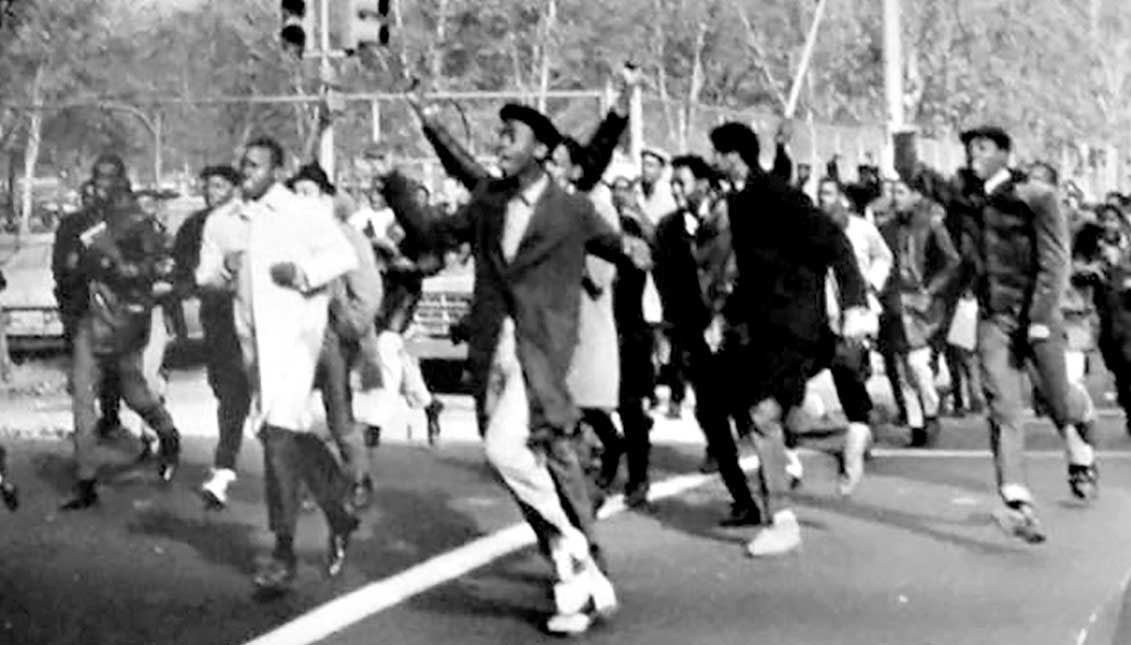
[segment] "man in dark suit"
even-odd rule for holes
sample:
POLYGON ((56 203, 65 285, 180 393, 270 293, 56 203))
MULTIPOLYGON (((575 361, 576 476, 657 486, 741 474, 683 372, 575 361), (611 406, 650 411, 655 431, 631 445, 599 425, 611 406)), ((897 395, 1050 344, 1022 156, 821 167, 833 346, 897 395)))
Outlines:
POLYGON ((497 152, 503 179, 485 179, 476 186, 469 204, 451 217, 429 217, 413 199, 411 183, 395 172, 385 181, 385 198, 414 243, 435 248, 470 243, 475 257, 475 283, 470 315, 469 368, 489 460, 517 500, 554 565, 558 580, 554 587, 556 613, 546 625, 554 633, 579 633, 588 629, 594 615, 605 615, 616 608, 615 591, 591 555, 591 536, 582 531, 592 511, 573 439, 579 416, 565 383, 577 339, 579 301, 576 285, 581 284, 587 253, 621 263, 634 256, 640 264, 647 266, 647 246, 622 237, 602 221, 587 198, 567 193, 548 178, 542 166, 562 139, 550 120, 531 108, 512 104, 502 108, 497 152))
MULTIPOLYGON (((782 423, 799 409, 815 364, 822 358, 828 323, 825 287, 830 270, 835 274, 843 313, 843 338, 860 340, 868 330, 866 291, 850 242, 836 224, 814 207, 806 196, 779 177, 760 168, 758 136, 746 125, 733 122, 716 127, 710 134, 718 165, 734 187, 726 202, 738 279, 723 311, 721 323, 711 326, 721 330, 721 354, 729 365, 727 372, 747 377, 733 380, 735 388, 729 394, 735 406, 750 409, 755 443, 760 461, 759 476, 764 526, 747 546, 747 552, 754 557, 775 555, 791 551, 800 545, 800 529, 796 516, 779 498, 787 488, 782 423)), ((845 462, 861 462, 867 445, 850 443, 846 448, 845 462)), ((725 457, 712 446, 716 460, 725 457)))
POLYGON ((1054 189, 1008 168, 1012 145, 1010 136, 999 127, 987 126, 962 133, 973 181, 951 181, 917 163, 913 131, 896 134, 895 167, 910 185, 947 207, 948 216, 962 216, 960 249, 972 266, 973 285, 979 306, 977 349, 988 403, 997 483, 1005 507, 994 516, 1006 532, 1029 543, 1043 543, 1045 536, 1039 524, 1024 472, 1024 448, 1022 374, 1028 372, 1066 444, 1068 456, 1068 482, 1073 495, 1086 500, 1094 496, 1098 481, 1094 451, 1089 439, 1090 420, 1084 397, 1072 395, 1067 377, 1061 299, 1068 286, 1070 263, 1066 220, 1060 212, 1054 189))

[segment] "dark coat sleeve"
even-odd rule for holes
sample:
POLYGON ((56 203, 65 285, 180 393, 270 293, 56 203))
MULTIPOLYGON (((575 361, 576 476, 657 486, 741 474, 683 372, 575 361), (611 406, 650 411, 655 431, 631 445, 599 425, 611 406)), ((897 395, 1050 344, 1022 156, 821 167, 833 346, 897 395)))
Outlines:
POLYGON ((425 123, 423 130, 424 136, 432 146, 445 172, 470 191, 483 181, 491 177, 487 171, 447 130, 437 123, 429 121, 425 123))
POLYGON ((958 276, 961 265, 961 259, 948 231, 942 222, 933 222, 930 231, 931 238, 930 242, 938 255, 939 266, 926 287, 927 292, 933 297, 943 296, 958 276))
POLYGON ((1027 200, 1035 216, 1034 222, 1036 239, 1037 273, 1034 291, 1027 318, 1031 324, 1051 324, 1060 314, 1060 301, 1068 285, 1069 260, 1067 223, 1058 206, 1054 193, 1050 190, 1031 188, 1027 200))
POLYGON ((957 182, 949 179, 919 161, 916 148, 916 135, 912 133, 897 133, 894 137, 894 166, 899 176, 913 189, 919 192, 925 197, 940 204, 949 211, 958 203, 961 192, 957 182))
POLYGON ((786 182, 791 180, 793 172, 793 164, 784 143, 778 143, 776 147, 774 160, 771 174, 786 182))
POLYGON ((867 306, 867 289, 865 281, 859 269, 854 250, 844 232, 832 219, 816 209, 800 191, 786 188, 777 190, 784 207, 776 212, 793 213, 793 220, 799 228, 795 230, 802 238, 800 248, 808 247, 814 258, 820 258, 823 264, 831 268, 838 285, 842 310, 867 306))
POLYGON ((617 145, 628 124, 628 118, 610 110, 585 147, 586 154, 582 170, 582 176, 576 183, 575 187, 580 192, 588 192, 599 183, 612 158, 617 145))
POLYGON ((438 252, 457 247, 462 243, 471 241, 474 225, 473 210, 476 206, 476 199, 472 199, 470 203, 451 215, 446 215, 439 208, 430 208, 420 204, 414 195, 414 183, 399 173, 394 173, 386 178, 382 191, 386 202, 392 210, 398 222, 405 230, 406 240, 415 248, 438 252))
POLYGON ((178 298, 189 298, 196 289, 195 272, 199 264, 203 230, 209 211, 205 210, 196 213, 189 217, 179 228, 174 240, 172 254, 175 265, 173 277, 175 293, 178 298))

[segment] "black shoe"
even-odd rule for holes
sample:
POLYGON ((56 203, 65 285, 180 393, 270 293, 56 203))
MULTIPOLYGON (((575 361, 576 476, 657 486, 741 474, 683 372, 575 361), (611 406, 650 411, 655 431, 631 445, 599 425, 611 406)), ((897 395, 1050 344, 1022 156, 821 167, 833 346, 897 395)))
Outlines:
POLYGON ((94 479, 81 479, 76 484, 76 492, 74 497, 59 508, 63 511, 70 511, 87 509, 97 504, 99 500, 94 479))
POLYGON ((6 481, 0 482, 0 497, 7 508, 11 511, 16 511, 19 506, 19 492, 17 487, 13 484, 5 480, 6 481))
POLYGON ((622 451, 617 446, 610 446, 601 457, 599 470, 599 474, 596 479, 596 483, 597 487, 603 490, 608 490, 612 485, 618 473, 620 464, 622 451))
POLYGON ((164 483, 170 483, 174 477, 179 464, 180 452, 180 443, 179 434, 175 432, 167 437, 160 438, 158 474, 160 480, 164 483))
POLYGON ((297 571, 297 561, 293 558, 281 558, 275 555, 267 565, 255 574, 253 582, 259 594, 271 597, 285 594, 291 590, 297 571))
POLYGON ((339 575, 344 565, 351 534, 359 528, 360 521, 355 517, 351 516, 345 530, 339 533, 335 532, 330 537, 326 568, 326 573, 328 577, 335 577, 339 575))
POLYGON ((444 408, 444 404, 438 399, 435 399, 424 409, 427 420, 427 440, 429 445, 434 446, 438 440, 441 433, 440 416, 444 408))
POLYGON ((642 483, 626 486, 624 497, 624 503, 627 508, 638 508, 646 506, 648 502, 647 496, 650 488, 650 483, 646 481, 642 483))
POLYGON ((369 448, 375 448, 380 445, 381 435, 381 427, 369 425, 365 429, 365 445, 369 448))
POLYGON ((359 481, 353 485, 350 496, 351 504, 355 510, 367 509, 371 504, 374 485, 371 477, 367 474, 359 481))
POLYGON ((1081 500, 1088 501, 1095 499, 1098 495, 1098 471, 1095 464, 1089 465, 1074 465, 1070 464, 1068 467, 1068 481, 1070 489, 1074 496, 1081 500))
POLYGON ((732 505, 732 509, 730 515, 719 522, 719 527, 730 528, 753 526, 758 526, 762 524, 762 520, 761 513, 757 506, 746 506, 732 505))

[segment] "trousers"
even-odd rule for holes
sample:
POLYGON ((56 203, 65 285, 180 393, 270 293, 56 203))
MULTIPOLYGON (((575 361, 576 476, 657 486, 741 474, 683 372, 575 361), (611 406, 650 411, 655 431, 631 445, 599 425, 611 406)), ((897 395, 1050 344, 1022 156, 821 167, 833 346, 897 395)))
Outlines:
POLYGON ((267 425, 260 432, 264 453, 266 497, 270 530, 277 535, 293 536, 296 530, 301 504, 300 485, 304 484, 325 514, 328 524, 335 533, 345 532, 351 528, 351 513, 346 501, 350 483, 324 441, 315 434, 288 430, 267 425))

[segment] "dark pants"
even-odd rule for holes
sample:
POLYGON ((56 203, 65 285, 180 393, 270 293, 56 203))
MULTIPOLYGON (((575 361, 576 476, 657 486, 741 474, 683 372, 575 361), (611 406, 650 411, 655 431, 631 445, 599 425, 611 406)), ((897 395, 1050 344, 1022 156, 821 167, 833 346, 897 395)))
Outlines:
MULTIPOLYGON (((120 406, 121 398, 119 380, 116 371, 108 368, 103 374, 97 393, 99 415, 106 421, 116 425, 120 424, 120 406)), ((60 316, 63 323, 63 338, 66 352, 73 357, 74 349, 74 343, 82 317, 81 314, 61 312, 60 316)), ((72 380, 70 387, 73 393, 74 384, 72 380)))
POLYGON ((1026 483, 1024 464, 1024 441, 1023 418, 1025 402, 1024 378, 1026 374, 1039 393, 1054 424, 1062 434, 1068 425, 1075 425, 1084 439, 1088 439, 1083 417, 1087 403, 1078 396, 1071 396, 1067 377, 1062 330, 1054 324, 1050 338, 1042 340, 1028 340, 1027 329, 1013 319, 999 316, 978 321, 977 347, 984 390, 990 414, 991 436, 999 492, 1006 501, 1029 501, 1030 495, 1026 483))
MULTIPOLYGON (((824 360, 814 363, 814 373, 809 376, 814 378, 825 366, 829 369, 843 411, 849 423, 869 423, 873 404, 866 386, 871 371, 870 350, 863 343, 849 341, 831 334, 827 338, 826 356, 824 360)), ((795 434, 786 429, 786 439, 788 447, 794 447, 795 442, 790 439, 795 434)))
POLYGON ((884 371, 893 395, 893 400, 896 406, 896 412, 900 419, 906 421, 908 417, 906 404, 900 375, 899 358, 895 352, 886 348, 882 348, 881 355, 884 366, 884 371))
POLYGON ((686 395, 686 354, 681 345, 676 334, 666 333, 669 349, 669 354, 667 363, 659 367, 659 382, 668 386, 670 390, 670 402, 681 405, 686 395))
POLYGON ((296 531, 301 502, 300 490, 303 483, 324 512, 331 530, 338 534, 351 529, 351 513, 346 503, 346 497, 350 484, 326 444, 315 434, 292 431, 266 425, 260 433, 264 451, 266 494, 270 530, 278 536, 293 536, 296 531))
POLYGON ((951 375, 953 408, 957 410, 972 408, 981 408, 984 404, 981 377, 977 364, 977 358, 976 353, 947 343, 944 349, 945 360, 951 375))
POLYGON ((360 482, 367 473, 365 454, 364 436, 357 426, 352 409, 352 391, 350 385, 350 369, 359 352, 358 345, 342 339, 328 326, 315 378, 315 384, 321 391, 328 430, 339 450, 343 465, 354 482, 360 482))
POLYGON ((98 440, 95 432, 98 419, 96 400, 104 374, 111 372, 116 373, 124 400, 158 435, 164 446, 175 445, 179 437, 171 417, 159 398, 150 391, 142 370, 142 348, 122 354, 101 356, 95 354, 89 317, 79 323, 73 340, 72 367, 75 460, 77 465, 77 476, 81 479, 94 479, 97 467, 94 457, 94 448, 98 440))
POLYGON ((696 418, 707 439, 708 450, 717 463, 719 474, 735 505, 746 509, 756 507, 745 473, 739 465, 738 449, 730 422, 732 417, 742 418, 747 415, 738 409, 737 402, 733 397, 734 385, 730 381, 736 379, 741 382, 748 367, 739 364, 741 358, 725 345, 718 353, 712 353, 701 334, 685 334, 680 336, 680 342, 687 356, 687 374, 696 393, 696 418))
POLYGON ((217 423, 219 439, 214 456, 214 468, 235 470, 243 439, 245 422, 250 410, 251 392, 247 374, 242 363, 242 353, 229 307, 226 316, 221 312, 201 312, 207 350, 207 361, 206 365, 208 382, 217 400, 217 423))
MULTIPOLYGON (((621 381, 618 410, 623 428, 628 476, 626 487, 630 491, 649 482, 649 470, 651 446, 650 437, 653 421, 645 410, 645 401, 653 390, 651 354, 653 346, 651 333, 646 329, 621 332, 619 339, 621 381)), ((682 366, 677 382, 683 383, 682 366)), ((673 345, 673 358, 676 349, 673 345)))

